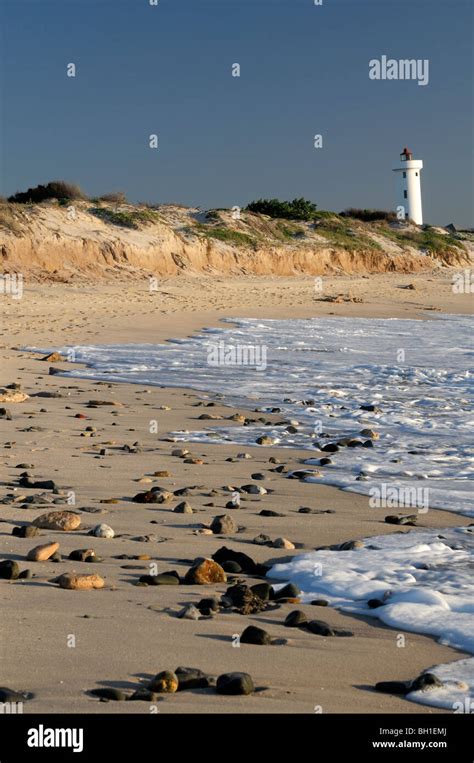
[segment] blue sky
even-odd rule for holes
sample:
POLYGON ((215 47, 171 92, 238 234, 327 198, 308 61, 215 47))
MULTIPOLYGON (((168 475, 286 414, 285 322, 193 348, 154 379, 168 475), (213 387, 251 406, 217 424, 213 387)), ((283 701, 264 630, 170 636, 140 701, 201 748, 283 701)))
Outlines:
POLYGON ((77 182, 91 195, 122 189, 132 201, 176 202, 204 207, 243 205, 258 197, 311 198, 320 208, 338 211, 349 206, 393 208, 395 199, 392 168, 405 144, 425 163, 422 184, 425 221, 435 224, 473 225, 472 118, 473 114, 472 1, 461 0, 324 0, 320 8, 311 0, 159 0, 157 8, 145 0, 2 0, 1 109, 1 193, 7 195, 48 180, 61 178, 77 182), (429 84, 423 88, 414 81, 370 81, 369 60, 385 55, 394 59, 429 59, 429 84), (149 134, 158 134, 159 149, 149 149, 149 134), (323 134, 323 148, 314 149, 314 134, 323 134), (76 64, 76 78, 66 77, 66 65, 76 64), (240 63, 241 77, 231 77, 233 63, 240 63))

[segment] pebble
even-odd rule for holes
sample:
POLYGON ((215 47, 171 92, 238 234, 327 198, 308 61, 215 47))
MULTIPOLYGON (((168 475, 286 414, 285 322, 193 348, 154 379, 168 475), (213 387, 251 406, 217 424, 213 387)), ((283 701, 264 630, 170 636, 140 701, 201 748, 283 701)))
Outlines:
POLYGON ((205 585, 214 583, 225 582, 227 581, 227 577, 225 571, 217 562, 212 559, 208 559, 198 558, 187 572, 184 580, 186 584, 205 585))
POLYGON ((104 580, 98 574, 82 575, 77 575, 74 573, 65 573, 52 581, 53 582, 58 583, 61 588, 75 590, 86 590, 103 588, 105 584, 104 580))
POLYGON ((191 506, 187 501, 180 502, 173 510, 174 513, 191 514, 193 513, 193 510, 191 506))
POLYGON ((250 587, 250 591, 256 596, 260 598, 263 601, 267 601, 271 598, 272 592, 272 588, 269 583, 263 582, 265 583, 261 583, 255 584, 250 587))
POLYGON ((256 439, 256 443, 259 445, 269 446, 275 444, 275 440, 269 436, 265 435, 261 436, 256 439))
POLYGON ((224 562, 223 562, 222 566, 225 572, 228 573, 233 574, 237 574, 242 573, 242 569, 238 563, 234 561, 229 560, 224 562))
POLYGON ((12 535, 19 537, 26 538, 33 537, 39 534, 38 528, 32 525, 25 525, 18 527, 14 527, 12 531, 12 535))
POLYGON ((201 616, 201 613, 197 607, 193 604, 187 604, 178 612, 177 617, 181 619, 195 620, 199 620, 201 616))
POLYGON ((252 542, 257 545, 270 545, 272 542, 270 536, 264 534, 260 534, 254 538, 252 542))
POLYGON ((36 518, 32 523, 35 527, 45 529, 58 530, 66 532, 76 530, 81 525, 81 517, 76 513, 68 511, 54 511, 42 515, 36 518))
POLYGON ((216 689, 219 694, 230 695, 248 695, 254 692, 254 685, 251 677, 248 673, 240 672, 234 672, 220 675, 217 679, 216 689))
POLYGON ((267 494, 267 490, 262 486, 253 484, 246 484, 248 485, 243 485, 241 488, 242 491, 248 494, 254 494, 263 495, 267 494))
POLYGON ((259 564, 253 561, 249 556, 242 552, 235 551, 224 546, 223 546, 212 555, 212 559, 222 565, 225 561, 234 561, 238 563, 243 571, 248 574, 265 576, 268 571, 268 567, 262 564, 259 564))
POLYGON ((380 692, 385 693, 395 694, 402 695, 406 695, 410 690, 410 686, 409 682, 397 681, 383 681, 375 684, 375 689, 380 692))
POLYGON ((165 470, 160 470, 162 471, 155 471, 153 474, 153 476, 158 477, 162 477, 164 478, 169 477, 167 478, 172 477, 172 475, 169 471, 165 470))
POLYGON ((240 637, 240 643, 244 643, 258 645, 271 645, 271 638, 269 634, 265 630, 260 628, 256 626, 250 625, 243 632, 240 637))
POLYGON ((255 480, 265 480, 267 476, 262 473, 256 472, 258 473, 255 473, 251 474, 251 478, 255 480))
POLYGON ((171 455, 176 457, 183 458, 191 453, 188 449, 173 449, 171 455))
POLYGON ((260 517, 261 516, 270 517, 277 517, 286 516, 283 514, 272 510, 264 509, 259 512, 260 517))
POLYGON ((106 524, 99 524, 94 527, 88 534, 96 537, 103 538, 113 538, 115 535, 113 528, 106 524))
POLYGON ((174 671, 178 679, 178 691, 188 690, 193 689, 206 688, 214 684, 214 679, 198 668, 180 666, 174 671))
POLYGON ((227 602, 227 606, 233 607, 243 615, 247 615, 259 612, 266 608, 266 603, 247 586, 243 584, 237 584, 228 588, 222 600, 224 603, 227 602))
POLYGON ((410 687, 410 691, 428 691, 439 688, 442 688, 444 684, 437 676, 432 673, 423 673, 413 681, 410 687))
POLYGON ((358 540, 351 540, 353 541, 348 541, 338 545, 336 549, 340 551, 347 551, 359 549, 364 547, 363 541, 358 540))
POLYGON ((279 537, 272 542, 272 547, 276 548, 280 548, 288 550, 294 550, 295 546, 292 542, 287 539, 283 537, 279 537))
POLYGON ((98 561, 94 549, 78 549, 74 550, 69 554, 68 559, 75 561, 88 562, 94 562, 98 561))
POLYGON ((166 573, 162 573, 155 575, 144 575, 139 578, 139 583, 145 583, 149 585, 180 585, 180 579, 177 573, 171 572, 166 573))
POLYGON ((415 513, 415 515, 390 515, 386 516, 384 521, 387 523, 399 525, 404 525, 415 526, 417 522, 418 517, 415 513))
POLYGON ((0 579, 14 580, 19 577, 20 573, 19 565, 15 561, 11 560, 0 561, 0 579))
POLYGON ((135 495, 132 499, 133 502, 146 504, 151 503, 156 503, 160 504, 169 501, 173 499, 173 494, 165 490, 157 490, 153 489, 153 490, 146 491, 135 495))
POLYGON ((329 603, 327 600, 321 599, 315 599, 317 600, 312 600, 310 603, 310 605, 316 606, 320 606, 324 607, 329 605, 329 603))
POLYGON ((14 690, 7 687, 0 687, 0 702, 4 703, 8 702, 12 703, 14 702, 16 703, 32 699, 35 695, 33 693, 29 692, 14 690))
POLYGON ((351 631, 340 629, 333 628, 326 623, 322 621, 316 620, 312 620, 305 623, 305 628, 315 635, 319 635, 327 637, 349 637, 354 635, 351 631))
POLYGON ((174 693, 178 690, 179 680, 176 674, 170 671, 161 671, 152 679, 148 685, 148 689, 154 692, 161 693, 174 693))
POLYGON ((224 514, 215 517, 211 524, 211 529, 214 534, 232 534, 237 532, 238 526, 234 519, 228 514, 224 514))
POLYGON ((307 623, 307 618, 304 612, 300 610, 294 610, 288 614, 283 624, 287 627, 298 627, 307 623))
POLYGON ((35 547, 29 551, 26 557, 27 561, 34 561, 39 562, 48 560, 59 548, 59 543, 54 542, 50 543, 41 545, 35 547))
POLYGON ((287 598, 295 598, 299 596, 301 592, 298 586, 292 583, 288 583, 282 588, 278 590, 273 592, 273 598, 277 600, 287 598))

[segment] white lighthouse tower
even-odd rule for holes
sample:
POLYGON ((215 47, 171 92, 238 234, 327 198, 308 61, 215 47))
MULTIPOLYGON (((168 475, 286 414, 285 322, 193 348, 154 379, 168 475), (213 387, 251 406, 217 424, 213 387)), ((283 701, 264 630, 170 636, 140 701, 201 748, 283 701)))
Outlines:
POLYGON ((420 174, 424 163, 420 160, 414 160, 411 151, 405 147, 403 151, 400 155, 400 163, 392 169, 396 173, 397 189, 397 215, 399 219, 410 219, 418 225, 423 225, 421 190, 421 181, 420 174))

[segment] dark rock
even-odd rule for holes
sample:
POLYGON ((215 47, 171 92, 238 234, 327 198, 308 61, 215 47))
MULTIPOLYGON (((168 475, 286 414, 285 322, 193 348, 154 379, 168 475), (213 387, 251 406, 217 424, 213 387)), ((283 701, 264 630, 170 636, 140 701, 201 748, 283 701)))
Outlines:
POLYGON ((300 595, 301 591, 298 586, 292 583, 288 583, 282 588, 277 591, 273 591, 273 595, 272 598, 277 600, 279 599, 296 598, 300 595))
POLYGON ((224 546, 223 546, 212 555, 212 559, 220 564, 226 561, 234 561, 238 563, 244 573, 255 575, 260 575, 264 576, 268 571, 268 567, 264 565, 255 563, 249 556, 242 552, 234 551, 224 546))
POLYGON ((19 565, 15 561, 11 560, 0 561, 0 579, 14 580, 18 578, 20 573, 19 565))
POLYGON ((176 513, 188 514, 192 514, 193 510, 191 506, 187 501, 184 501, 180 503, 172 510, 176 513))
POLYGON ((369 599, 367 603, 369 608, 374 609, 384 605, 384 602, 378 599, 369 599))
POLYGON ((54 481, 50 480, 37 481, 33 480, 30 476, 22 475, 19 480, 19 486, 24 487, 39 489, 58 490, 57 486, 54 481))
POLYGON ((39 529, 32 525, 25 525, 18 527, 14 527, 12 531, 12 535, 19 537, 26 538, 33 537, 39 534, 39 529))
POLYGON ((266 476, 262 473, 253 473, 252 475, 251 473, 251 478, 255 480, 265 480, 266 478, 266 476))
POLYGON ((7 687, 0 687, 0 702, 9 702, 14 703, 25 701, 32 699, 35 695, 31 692, 19 691, 11 689, 7 687))
POLYGON ((12 420, 12 416, 10 410, 6 408, 2 407, 0 409, 0 419, 8 420, 12 420))
POLYGON ((329 465, 333 463, 331 458, 327 457, 324 457, 319 460, 319 465, 322 466, 329 465))
POLYGON ((257 545, 271 545, 272 541, 270 537, 270 536, 264 534, 260 534, 254 538, 252 542, 257 545))
POLYGON ((69 554, 68 558, 73 561, 90 562, 94 562, 98 560, 93 549, 78 549, 73 551, 69 554))
POLYGON ((304 612, 300 610, 294 610, 288 614, 284 622, 285 627, 298 627, 302 625, 307 623, 307 618, 304 612))
POLYGON ((230 560, 227 561, 222 563, 222 567, 226 573, 234 574, 238 574, 242 572, 242 569, 238 563, 234 561, 230 560))
POLYGON ((206 688, 213 685, 214 679, 198 668, 180 666, 176 669, 175 673, 178 679, 178 691, 194 689, 206 688))
POLYGON ((233 672, 220 675, 217 679, 216 689, 219 694, 230 695, 246 695, 251 694, 254 690, 253 680, 249 674, 241 672, 233 672))
POLYGON ((383 681, 375 684, 375 689, 380 692, 385 693, 401 695, 405 695, 410 692, 410 687, 409 682, 397 681, 383 681))
POLYGON ((253 594, 258 597, 263 601, 268 601, 271 597, 272 592, 272 588, 270 584, 263 582, 264 583, 259 583, 251 586, 250 589, 253 594))
POLYGON ((415 513, 414 515, 390 515, 386 516, 384 521, 387 523, 399 525, 407 525, 412 526, 416 525, 418 517, 415 513))
POLYGON ((330 444, 325 445, 320 448, 321 451, 326 452, 336 452, 340 450, 340 448, 337 444, 333 443, 328 443, 330 444))
POLYGON ((209 611, 215 612, 219 610, 219 603, 217 599, 212 597, 204 598, 200 600, 196 606, 202 613, 209 611))
POLYGON ((32 573, 30 569, 26 569, 19 573, 18 579, 30 579, 33 577, 32 573))
POLYGON ((214 534, 232 534, 237 532, 238 526, 234 519, 228 514, 224 514, 215 517, 212 522, 211 529, 214 534))
POLYGON ((179 577, 175 574, 171 573, 161 573, 157 575, 142 575, 139 579, 139 583, 145 583, 149 585, 179 585, 180 581, 179 577))
POLYGON ((346 630, 333 628, 326 623, 322 621, 316 620, 312 620, 307 623, 305 627, 313 634, 328 637, 349 637, 353 636, 353 632, 346 630))
POLYGON ((91 694, 102 699, 116 701, 122 701, 126 700, 126 694, 119 689, 111 687, 101 687, 90 691, 90 695, 91 694))
POLYGON ((244 643, 258 645, 267 645, 271 644, 271 637, 265 630, 260 628, 256 626, 250 625, 245 629, 241 635, 240 639, 240 643, 244 643))
POLYGON ((432 673, 427 672, 422 674, 413 681, 410 687, 410 691, 425 691, 443 687, 443 683, 437 676, 432 673))
POLYGON ((323 599, 315 599, 317 600, 312 600, 310 603, 310 605, 316 606, 320 606, 324 607, 329 605, 328 601, 323 599))
POLYGON ((278 517, 285 516, 284 514, 276 512, 277 511, 265 509, 259 512, 260 517, 261 516, 268 517, 278 517))

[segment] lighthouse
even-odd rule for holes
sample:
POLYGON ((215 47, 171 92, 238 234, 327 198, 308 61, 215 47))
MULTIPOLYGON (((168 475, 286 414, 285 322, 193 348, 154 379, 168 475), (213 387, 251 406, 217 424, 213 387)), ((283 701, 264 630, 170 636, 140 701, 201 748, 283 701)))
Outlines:
POLYGON ((398 218, 405 220, 409 219, 418 225, 423 225, 421 190, 421 180, 420 176, 423 165, 423 161, 413 159, 413 155, 411 151, 405 147, 400 155, 400 162, 392 169, 396 173, 397 189, 397 206, 396 210, 398 218))

